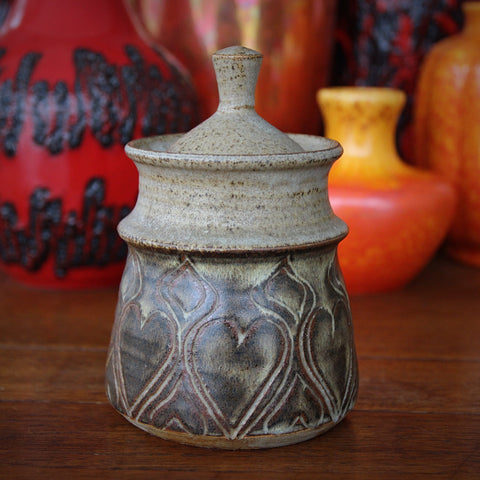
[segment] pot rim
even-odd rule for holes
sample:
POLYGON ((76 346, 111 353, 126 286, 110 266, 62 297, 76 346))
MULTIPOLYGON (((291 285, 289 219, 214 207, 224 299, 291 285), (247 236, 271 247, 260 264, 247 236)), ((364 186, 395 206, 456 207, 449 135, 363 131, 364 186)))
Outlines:
POLYGON ((302 152, 290 153, 254 154, 242 155, 169 153, 167 148, 185 134, 166 134, 157 136, 146 137, 130 141, 126 144, 125 149, 126 155, 135 162, 157 166, 195 170, 272 170, 297 168, 331 164, 342 155, 343 149, 338 141, 321 136, 302 134, 286 134, 306 150, 302 152))

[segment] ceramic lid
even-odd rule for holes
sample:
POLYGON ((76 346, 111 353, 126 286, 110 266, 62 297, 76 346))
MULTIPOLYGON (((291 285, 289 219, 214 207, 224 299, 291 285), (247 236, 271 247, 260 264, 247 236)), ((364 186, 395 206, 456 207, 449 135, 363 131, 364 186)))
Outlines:
POLYGON ((213 56, 213 62, 216 74, 220 101, 217 111, 208 119, 176 141, 167 151, 173 153, 196 154, 241 155, 255 155, 305 152, 303 148, 288 136, 267 122, 255 112, 255 88, 263 56, 259 52, 240 46, 232 46, 216 52, 213 56))

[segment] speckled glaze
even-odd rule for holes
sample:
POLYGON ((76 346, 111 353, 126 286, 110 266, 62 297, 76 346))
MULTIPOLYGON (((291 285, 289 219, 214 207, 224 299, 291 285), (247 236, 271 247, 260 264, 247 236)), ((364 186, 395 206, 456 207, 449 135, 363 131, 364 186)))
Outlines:
POLYGON ((213 55, 220 93, 219 111, 186 135, 167 135, 132 141, 125 149, 139 170, 139 197, 133 212, 119 225, 119 233, 129 246, 129 255, 121 285, 106 369, 106 390, 111 404, 133 424, 159 437, 193 445, 233 449, 273 447, 304 441, 332 428, 353 407, 359 383, 349 303, 337 259, 337 243, 348 233, 345 224, 333 214, 328 200, 327 179, 329 168, 342 151, 337 141, 306 135, 285 135, 259 117, 254 111, 254 90, 262 55, 242 47, 230 47, 213 55))

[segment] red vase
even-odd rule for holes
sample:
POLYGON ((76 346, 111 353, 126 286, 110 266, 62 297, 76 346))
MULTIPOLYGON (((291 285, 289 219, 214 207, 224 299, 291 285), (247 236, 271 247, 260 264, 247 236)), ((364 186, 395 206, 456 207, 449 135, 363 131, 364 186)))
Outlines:
POLYGON ((237 0, 133 0, 146 27, 159 42, 167 47, 184 63, 191 73, 197 89, 204 119, 215 112, 218 104, 218 97, 211 56, 217 50, 233 45, 242 45, 262 52, 264 57, 257 85, 256 98, 256 109, 259 115, 281 130, 288 132, 319 134, 321 127, 321 118, 315 103, 316 91, 327 84, 330 73, 337 0, 237 0))
POLYGON ((151 47, 142 39, 132 23, 127 7, 117 0, 19 0, 12 7, 0 33, 0 263, 3 269, 22 282, 49 287, 90 287, 117 283, 122 273, 126 247, 116 234, 116 225, 135 204, 138 181, 136 169, 124 154, 123 145, 132 138, 170 132, 186 131, 195 125, 197 112, 195 94, 187 76, 173 56, 165 50, 151 47))

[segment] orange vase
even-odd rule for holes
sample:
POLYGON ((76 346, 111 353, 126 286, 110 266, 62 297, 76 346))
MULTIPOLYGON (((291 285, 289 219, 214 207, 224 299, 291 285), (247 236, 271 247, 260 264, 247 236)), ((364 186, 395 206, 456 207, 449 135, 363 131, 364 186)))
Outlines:
POLYGON ((452 181, 458 193, 458 204, 453 223, 447 238, 446 251, 453 257, 466 263, 480 267, 480 74, 480 3, 466 2, 463 6, 466 23, 463 31, 436 44, 429 53, 422 68, 419 80, 415 113, 415 127, 416 163, 433 169, 452 181))
POLYGON ((329 181, 329 193, 332 206, 336 214, 348 224, 351 232, 339 246, 339 260, 350 294, 370 293, 395 289, 404 286, 422 269, 435 253, 445 236, 453 215, 455 204, 455 194, 452 185, 435 174, 412 167, 402 162, 397 153, 394 140, 396 123, 407 98, 402 91, 386 88, 362 87, 339 87, 319 90, 317 98, 323 114, 326 128, 326 136, 338 140, 344 148, 344 155, 332 168, 329 181))
POLYGON ((202 117, 206 118, 215 112, 218 104, 218 98, 211 56, 215 51, 233 45, 242 45, 262 52, 264 56, 256 91, 256 109, 259 115, 281 130, 286 132, 318 134, 321 128, 320 115, 315 104, 315 92, 328 84, 334 40, 337 0, 131 0, 146 28, 158 42, 180 59, 191 74, 199 97, 202 117))

